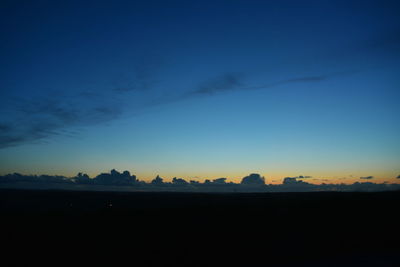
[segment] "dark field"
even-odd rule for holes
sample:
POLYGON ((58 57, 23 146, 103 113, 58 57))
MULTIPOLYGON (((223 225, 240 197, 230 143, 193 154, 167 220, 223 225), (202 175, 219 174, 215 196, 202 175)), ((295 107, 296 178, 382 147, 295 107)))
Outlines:
POLYGON ((93 192, 0 190, 0 199, 2 235, 1 240, 3 245, 1 262, 11 265, 95 266, 100 264, 110 266, 263 266, 400 266, 399 217, 400 192, 356 193, 252 193, 230 194, 93 192))

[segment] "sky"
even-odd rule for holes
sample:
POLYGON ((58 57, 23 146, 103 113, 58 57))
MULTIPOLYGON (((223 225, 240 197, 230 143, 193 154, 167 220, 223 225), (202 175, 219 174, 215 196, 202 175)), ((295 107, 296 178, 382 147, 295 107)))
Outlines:
POLYGON ((229 181, 237 181, 250 173, 261 173, 269 183, 280 183, 283 177, 304 175, 336 182, 352 183, 366 177, 375 182, 400 182, 400 111, 400 3, 396 1, 204 1, 18 1, 0 1, 0 26, 2 38, 0 51, 0 174, 19 172, 25 174, 54 174, 72 176, 79 172, 85 172, 92 176, 111 169, 128 170, 143 180, 149 180, 159 174, 167 180, 176 177, 201 180, 226 176, 229 181))

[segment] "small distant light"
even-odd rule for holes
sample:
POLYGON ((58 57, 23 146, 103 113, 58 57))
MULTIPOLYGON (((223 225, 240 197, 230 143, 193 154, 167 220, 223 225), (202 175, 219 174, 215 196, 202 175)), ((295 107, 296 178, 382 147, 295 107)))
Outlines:
POLYGON ((112 207, 112 203, 111 204, 110 202, 109 207, 112 207))

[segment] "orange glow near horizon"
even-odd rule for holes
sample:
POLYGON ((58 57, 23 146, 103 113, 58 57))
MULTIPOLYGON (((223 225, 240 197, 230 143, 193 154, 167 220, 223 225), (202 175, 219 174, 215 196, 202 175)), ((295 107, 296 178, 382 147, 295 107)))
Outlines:
MULTIPOLYGON (((298 171, 276 172, 253 171, 233 172, 198 172, 194 175, 187 171, 177 171, 177 172, 161 170, 150 172, 143 170, 128 170, 130 173, 136 175, 137 179, 149 182, 158 175, 163 178, 166 183, 172 181, 173 177, 183 178, 187 181, 193 180, 203 182, 207 179, 212 181, 212 180, 223 177, 227 178, 227 182, 241 183, 242 178, 252 173, 258 173, 265 178, 267 184, 282 184, 284 177, 297 177, 301 175, 308 176, 312 176, 309 178, 299 178, 297 179, 309 183, 319 185, 323 183, 330 184, 352 184, 356 182, 391 183, 400 184, 400 179, 396 179, 400 172, 346 172, 353 174, 349 175, 343 175, 339 172, 332 172, 328 173, 318 172, 302 172, 298 171), (360 177, 366 177, 368 176, 373 176, 373 179, 360 179, 360 177)), ((18 172, 25 175, 34 174, 38 175, 42 174, 53 175, 63 175, 67 177, 73 177, 79 172, 87 173, 91 178, 95 177, 101 173, 108 172, 111 170, 103 170, 99 171, 95 170, 85 171, 84 170, 76 171, 57 169, 47 171, 41 170, 26 170, 17 171, 18 172)), ((0 175, 17 172, 9 170, 0 170, 0 175)), ((115 168, 121 172, 125 170, 124 168, 115 168)))

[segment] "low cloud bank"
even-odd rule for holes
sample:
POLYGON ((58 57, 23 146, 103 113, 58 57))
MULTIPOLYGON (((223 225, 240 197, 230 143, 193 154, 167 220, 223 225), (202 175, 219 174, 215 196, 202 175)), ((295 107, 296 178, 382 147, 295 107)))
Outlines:
POLYGON ((374 179, 374 176, 368 176, 364 177, 360 177, 360 179, 364 179, 369 180, 370 179, 374 179))
MULTIPOLYGON (((120 172, 114 169, 107 173, 102 173, 92 178, 83 173, 78 173, 75 177, 71 177, 44 175, 24 175, 17 173, 0 176, 0 186, 20 185, 23 184, 27 187, 31 185, 35 188, 40 188, 40 186, 57 185, 61 188, 73 189, 78 187, 83 188, 88 190, 95 189, 99 186, 104 189, 117 187, 131 191, 171 191, 194 192, 301 192, 324 191, 381 191, 400 190, 400 184, 379 183, 365 182, 356 182, 352 184, 327 184, 323 183, 319 185, 313 184, 301 180, 312 176, 307 176, 287 177, 283 179, 283 183, 278 185, 266 184, 266 179, 258 174, 254 173, 247 176, 243 177, 240 183, 226 182, 227 178, 218 178, 211 181, 207 179, 203 182, 194 180, 186 181, 185 179, 174 177, 171 182, 166 182, 158 175, 150 182, 142 181, 128 171, 120 172)), ((373 176, 361 177, 359 179, 373 179, 373 176)))

